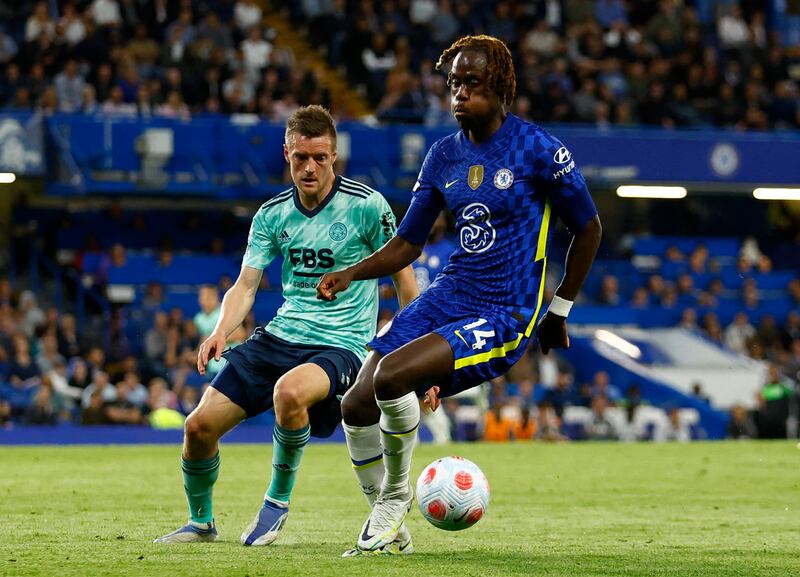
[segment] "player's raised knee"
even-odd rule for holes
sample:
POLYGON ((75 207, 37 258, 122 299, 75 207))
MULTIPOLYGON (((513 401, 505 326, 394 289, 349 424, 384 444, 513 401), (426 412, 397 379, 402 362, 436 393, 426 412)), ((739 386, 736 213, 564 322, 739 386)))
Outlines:
POLYGON ((360 404, 353 392, 355 388, 355 386, 346 392, 341 401, 341 407, 342 417, 345 423, 350 423, 353 419, 358 417, 359 411, 358 411, 360 404))
POLYGON ((343 421, 348 424, 359 426, 365 426, 374 420, 377 409, 375 402, 375 394, 371 384, 366 384, 360 376, 355 385, 348 390, 342 399, 341 404, 341 409, 343 421))
POLYGON ((300 381, 288 379, 280 379, 276 385, 273 394, 273 402, 276 410, 297 410, 305 407, 306 403, 300 381))
POLYGON ((192 445, 211 445, 217 441, 217 434, 212 422, 201 413, 194 412, 187 417, 184 425, 184 432, 187 442, 192 445))
POLYGON ((391 393, 391 396, 402 395, 406 393, 408 382, 407 378, 408 374, 400 362, 395 359, 395 355, 388 355, 379 362, 376 368, 373 382, 376 395, 380 398, 380 393, 391 393))

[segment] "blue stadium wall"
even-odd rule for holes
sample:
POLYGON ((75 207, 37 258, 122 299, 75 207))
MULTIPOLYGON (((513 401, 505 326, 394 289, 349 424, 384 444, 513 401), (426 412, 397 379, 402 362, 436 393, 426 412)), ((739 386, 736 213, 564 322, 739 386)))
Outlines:
MULTIPOLYGON (((257 117, 202 116, 187 122, 163 118, 135 119, 74 115, 41 116, 26 114, 0 114, 0 170, 26 176, 48 176, 48 191, 55 194, 168 194, 205 195, 220 198, 262 198, 284 189, 282 147, 284 126, 260 121, 257 117), (142 161, 136 142, 150 129, 168 129, 174 151, 163 167, 164 179, 156 183, 142 178, 142 161)), ((748 191, 762 185, 800 185, 800 163, 796 162, 800 136, 797 132, 747 133, 711 129, 684 131, 614 128, 605 129, 559 125, 553 129, 575 156, 585 176, 595 184, 640 183, 671 183, 727 191, 748 191)), ((346 174, 379 188, 391 199, 399 202, 408 201, 410 188, 430 144, 454 129, 405 126, 368 127, 357 123, 342 123, 339 127, 343 151, 348 158, 346 174)))

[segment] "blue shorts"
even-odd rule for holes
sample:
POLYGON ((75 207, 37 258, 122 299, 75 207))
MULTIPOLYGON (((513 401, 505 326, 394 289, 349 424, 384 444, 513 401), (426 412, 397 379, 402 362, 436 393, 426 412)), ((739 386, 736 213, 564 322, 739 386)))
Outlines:
POLYGON ((430 383, 416 391, 420 396, 433 384, 441 386, 439 397, 451 396, 486 381, 505 374, 523 355, 531 339, 538 310, 504 308, 488 306, 485 310, 477 311, 478 303, 459 303, 450 287, 432 285, 428 290, 402 310, 386 328, 368 344, 368 348, 387 355, 415 339, 434 332, 446 339, 453 351, 454 363, 451 383, 430 383))
POLYGON ((341 398, 349 386, 353 384, 361 366, 361 360, 353 353, 341 348, 291 343, 283 340, 258 327, 250 338, 244 343, 222 354, 228 362, 210 384, 240 407, 251 417, 273 408, 273 390, 278 379, 293 368, 306 363, 316 364, 326 372, 331 384, 327 397, 308 409, 312 436, 324 438, 331 435, 341 420, 341 398))

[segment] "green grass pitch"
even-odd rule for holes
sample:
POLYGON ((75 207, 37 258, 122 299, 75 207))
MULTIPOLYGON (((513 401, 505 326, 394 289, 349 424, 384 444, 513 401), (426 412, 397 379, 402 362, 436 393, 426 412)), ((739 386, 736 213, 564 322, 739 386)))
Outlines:
POLYGON ((436 457, 457 453, 475 461, 487 472, 492 488, 489 514, 470 530, 449 534, 426 524, 415 507, 409 518, 417 552, 409 557, 341 559, 341 552, 352 545, 368 510, 355 482, 344 445, 310 445, 305 456, 288 521, 276 544, 266 548, 244 548, 237 539, 259 506, 270 467, 270 446, 223 445, 221 474, 215 490, 215 510, 221 541, 213 544, 163 546, 152 544, 152 539, 180 526, 186 517, 177 446, 144 446, 0 448, 0 576, 34 576, 128 575, 133 576, 370 576, 395 577, 450 576, 747 576, 800 577, 800 447, 793 442, 749 443, 648 444, 486 445, 421 446, 415 454, 414 475, 436 457))

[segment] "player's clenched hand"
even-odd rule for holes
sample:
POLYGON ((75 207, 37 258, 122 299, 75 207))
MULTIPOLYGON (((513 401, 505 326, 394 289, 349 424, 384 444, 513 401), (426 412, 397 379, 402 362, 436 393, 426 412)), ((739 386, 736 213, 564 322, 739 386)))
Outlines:
POLYGON ((317 298, 326 301, 333 301, 336 297, 336 293, 346 290, 352 281, 353 274, 347 268, 345 270, 327 273, 323 276, 317 286, 317 298))
POLYGON ((440 390, 440 386, 433 386, 427 390, 423 398, 423 407, 427 408, 431 411, 436 411, 440 405, 441 401, 438 396, 440 390))
POLYGON ((219 361, 226 345, 226 335, 215 332, 210 335, 201 345, 198 352, 197 363, 198 370, 201 375, 205 374, 207 364, 211 358, 219 361))
POLYGON ((569 349, 569 338, 567 332, 567 327, 566 318, 547 312, 537 326, 537 335, 541 350, 543 354, 547 354, 550 349, 557 348, 569 349))

